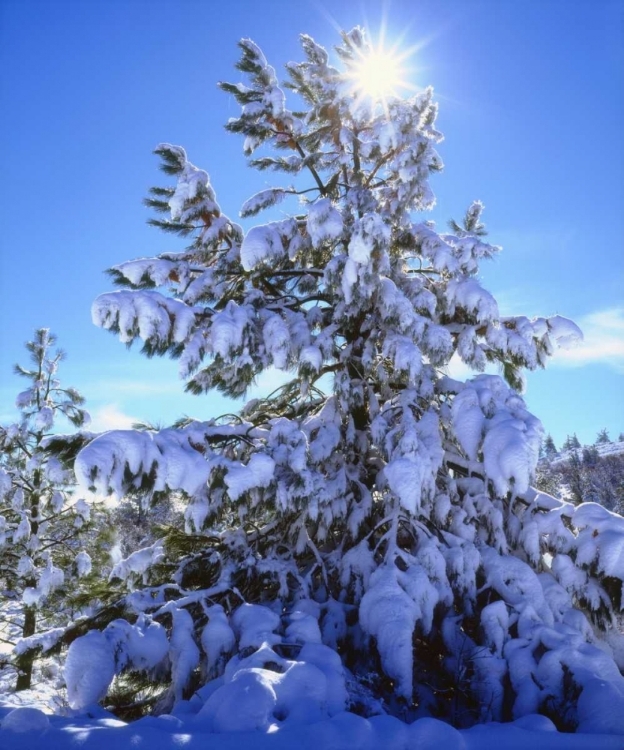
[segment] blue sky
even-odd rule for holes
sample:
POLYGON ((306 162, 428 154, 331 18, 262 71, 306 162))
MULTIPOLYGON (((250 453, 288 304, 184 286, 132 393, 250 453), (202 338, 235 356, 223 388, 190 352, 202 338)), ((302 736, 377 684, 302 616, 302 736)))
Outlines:
POLYGON ((145 359, 90 323, 90 302, 111 287, 103 270, 125 260, 182 247, 144 224, 149 212, 140 205, 148 187, 161 179, 150 151, 162 140, 185 146, 192 161, 210 172, 222 208, 233 217, 244 200, 267 184, 267 174, 254 174, 244 163, 241 140, 221 127, 238 109, 216 86, 218 80, 238 80, 236 40, 247 35, 256 41, 279 72, 288 60, 300 58, 297 35, 304 31, 329 48, 337 39, 337 29, 366 24, 375 38, 385 17, 389 42, 402 37, 404 47, 420 45, 409 64, 414 85, 433 84, 440 104, 439 126, 446 138, 438 149, 447 167, 432 183, 439 201, 432 218, 441 222, 461 216, 473 198, 484 201, 490 241, 505 247, 498 259, 483 269, 482 277, 506 314, 546 315, 557 313, 573 318, 586 332, 585 346, 556 358, 548 370, 528 375, 527 403, 559 443, 572 431, 584 442, 592 442, 598 429, 606 426, 614 437, 624 430, 624 123, 624 4, 619 0, 397 0, 391 2, 259 0, 218 3, 211 0, 0 0, 0 134, 2 142, 0 277, 0 421, 8 420, 19 384, 11 373, 12 363, 26 361, 23 345, 36 327, 50 326, 69 355, 60 376, 83 391, 98 428, 120 426, 137 419, 165 424, 185 413, 205 419, 231 409, 218 396, 184 396, 174 361, 145 359))

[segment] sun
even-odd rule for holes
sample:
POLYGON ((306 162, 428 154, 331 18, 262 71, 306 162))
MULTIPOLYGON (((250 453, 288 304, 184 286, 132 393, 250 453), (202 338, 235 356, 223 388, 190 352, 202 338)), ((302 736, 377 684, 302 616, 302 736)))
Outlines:
POLYGON ((355 64, 351 76, 353 83, 353 87, 358 93, 363 94, 375 100, 382 100, 392 96, 396 96, 399 88, 403 85, 403 77, 405 72, 402 66, 402 60, 396 53, 380 49, 373 49, 367 54, 361 57, 355 64))
POLYGON ((411 92, 418 90, 411 80, 413 69, 405 66, 417 48, 402 49, 400 39, 390 46, 385 45, 385 28, 382 29, 378 43, 366 43, 352 48, 353 57, 349 62, 345 78, 350 92, 353 96, 355 109, 368 109, 372 106, 374 111, 380 106, 388 115, 390 101, 411 92))

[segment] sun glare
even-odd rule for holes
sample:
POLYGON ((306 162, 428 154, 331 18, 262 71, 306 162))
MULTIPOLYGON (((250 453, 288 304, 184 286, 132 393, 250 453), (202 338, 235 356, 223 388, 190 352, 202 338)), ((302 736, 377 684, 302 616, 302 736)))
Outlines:
POLYGON ((384 99, 390 96, 396 95, 398 89, 402 84, 402 76, 403 72, 400 59, 392 53, 382 50, 373 50, 367 55, 362 57, 356 65, 353 73, 354 87, 360 92, 374 99, 384 99))

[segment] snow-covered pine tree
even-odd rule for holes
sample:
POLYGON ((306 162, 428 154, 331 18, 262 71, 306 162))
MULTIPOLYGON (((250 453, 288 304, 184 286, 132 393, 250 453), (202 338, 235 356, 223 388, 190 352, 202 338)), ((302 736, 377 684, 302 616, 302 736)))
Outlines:
POLYGON ((406 719, 433 713, 460 725, 545 711, 559 724, 591 730, 596 715, 624 702, 621 647, 612 623, 622 592, 624 520, 591 503, 577 507, 530 489, 543 429, 521 399, 522 370, 543 367, 554 348, 580 336, 577 326, 563 318, 504 317, 478 278, 479 264, 500 252, 483 238, 482 205, 475 201, 447 234, 417 216, 435 204, 428 178, 442 169, 431 88, 409 99, 372 100, 354 85, 353 71, 371 50, 363 32, 356 27, 336 49, 339 68, 310 36, 301 36, 305 61, 287 64, 287 83, 301 103, 299 112, 289 110, 274 70, 251 40, 241 40, 243 83, 222 85, 243 107, 226 128, 242 135, 251 167, 281 174, 285 182, 251 197, 240 210, 244 218, 294 196, 300 200, 290 216, 243 229, 221 211, 208 174, 191 163, 181 147, 164 144, 155 149, 175 186, 153 189, 148 204, 165 215, 153 224, 191 240, 186 250, 123 263, 110 271, 122 290, 102 295, 93 304, 93 320, 128 344, 140 339, 145 353, 176 356, 187 390, 199 394, 215 389, 239 398, 268 367, 284 372, 286 383, 269 396, 247 402, 238 416, 185 421, 162 431, 109 431, 82 448, 75 467, 83 483, 100 492, 180 492, 186 499, 186 534, 172 532, 119 565, 113 575, 129 584, 124 617, 71 643, 66 671, 71 703, 77 707, 104 696, 115 671, 150 668, 170 685, 157 707, 161 712, 206 682, 191 706, 216 730, 265 728, 284 721, 302 721, 347 708, 363 712, 386 711, 406 719), (482 374, 460 383, 445 371, 454 354, 477 371, 498 362, 504 377, 482 374), (90 670, 85 655, 95 653, 107 670, 90 670), (156 647, 141 650, 149 633, 156 647))
POLYGON ((556 456, 558 452, 556 446, 552 437, 552 435, 548 434, 545 439, 543 443, 543 452, 545 457, 550 460, 556 456))
POLYGON ((565 452, 572 452, 581 449, 581 444, 575 432, 572 436, 567 436, 561 449, 565 452))
POLYGON ((56 372, 64 354, 54 348, 56 337, 47 329, 39 329, 26 345, 32 362, 28 368, 16 365, 15 372, 29 381, 29 387, 17 396, 16 403, 20 416, 16 423, 0 426, 0 579, 3 588, 0 621, 4 641, 16 645, 17 691, 31 686, 33 662, 38 649, 51 645, 50 635, 37 641, 39 634, 62 622, 59 592, 90 572, 91 558, 82 547, 89 525, 91 508, 85 501, 72 496, 73 472, 45 451, 45 442, 58 418, 62 416, 79 428, 88 422, 88 414, 82 407, 85 399, 73 388, 62 387, 56 372))

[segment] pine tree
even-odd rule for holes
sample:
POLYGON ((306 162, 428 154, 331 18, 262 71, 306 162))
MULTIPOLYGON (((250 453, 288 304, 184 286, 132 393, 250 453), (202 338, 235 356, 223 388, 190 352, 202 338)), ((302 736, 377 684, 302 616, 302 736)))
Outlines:
POLYGON ((545 439, 543 445, 543 449, 545 457, 550 460, 558 453, 556 446, 552 437, 552 435, 548 434, 545 439))
POLYGON ((595 441, 595 445, 602 445, 610 443, 611 441, 606 428, 600 430, 595 441))
POLYGON ((75 389, 62 387, 57 377, 58 367, 63 358, 63 352, 53 350, 56 339, 47 329, 38 329, 33 340, 26 344, 31 360, 30 369, 16 365, 15 372, 29 381, 29 387, 18 395, 16 405, 20 413, 19 422, 0 427, 0 575, 4 590, 4 606, 0 608, 0 623, 7 642, 14 643, 15 635, 20 636, 15 664, 18 672, 16 690, 28 689, 31 684, 35 648, 25 648, 41 632, 56 623, 49 616, 59 609, 57 597, 61 588, 90 571, 90 556, 80 545, 87 529, 91 510, 84 500, 77 500, 71 496, 72 472, 45 452, 45 442, 58 417, 62 416, 78 427, 86 423, 89 417, 82 407, 83 399, 75 389))
POLYGON ((581 449, 581 444, 577 437, 576 432, 571 436, 567 436, 562 448, 563 452, 573 452, 581 449))
POLYGON ((604 529, 621 541, 624 521, 596 506, 575 506, 530 489, 543 431, 520 397, 524 369, 543 367, 555 347, 581 334, 566 318, 503 317, 478 278, 479 266, 500 251, 485 241, 481 202, 474 202, 447 234, 413 216, 434 206, 428 177, 441 171, 435 105, 430 88, 407 100, 375 101, 358 89, 352 73, 370 50, 362 30, 353 29, 336 49, 341 68, 331 66, 328 53, 308 36, 301 36, 305 62, 288 64, 286 85, 304 102, 304 112, 290 111, 275 74, 254 42, 241 40, 243 84, 220 84, 243 108, 226 128, 242 135, 251 167, 281 174, 289 183, 262 191, 243 204, 241 215, 248 218, 280 202, 296 202, 290 216, 243 229, 222 212, 207 173, 191 164, 183 148, 162 143, 156 150, 175 186, 153 188, 147 204, 162 214, 153 224, 191 241, 186 250, 123 263, 110 271, 121 290, 97 298, 93 320, 128 344, 140 339, 145 353, 177 357, 187 390, 198 395, 216 388, 231 397, 242 397, 259 374, 272 367, 285 373, 286 382, 269 396, 247 402, 238 416, 182 421, 167 429, 104 433, 82 448, 75 465, 81 481, 98 492, 177 493, 186 500, 186 531, 167 529, 157 541, 118 564, 112 577, 133 591, 98 621, 103 633, 89 632, 71 643, 66 670, 71 704, 78 707, 105 695, 114 673, 147 670, 161 685, 156 710, 163 710, 221 674, 201 712, 216 732, 226 728, 219 705, 257 700, 256 729, 290 717, 274 692, 293 671, 323 670, 329 686, 342 674, 342 688, 308 699, 320 712, 384 710, 406 719, 428 714, 444 716, 459 725, 538 712, 579 721, 576 703, 602 691, 623 703, 624 686, 608 642, 615 644, 613 610, 619 606, 623 567, 600 553, 604 529), (454 353, 477 372, 497 362, 504 377, 482 374, 461 383, 444 371, 454 353), (97 649, 109 671, 96 682, 85 680, 84 649, 97 649), (149 635, 159 645, 149 653, 131 646, 149 635))

